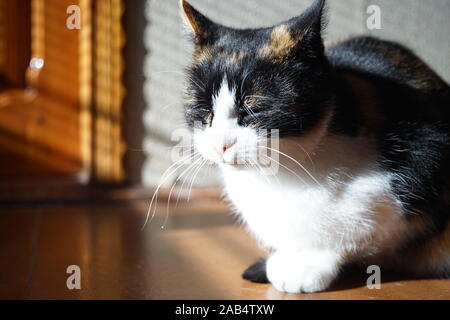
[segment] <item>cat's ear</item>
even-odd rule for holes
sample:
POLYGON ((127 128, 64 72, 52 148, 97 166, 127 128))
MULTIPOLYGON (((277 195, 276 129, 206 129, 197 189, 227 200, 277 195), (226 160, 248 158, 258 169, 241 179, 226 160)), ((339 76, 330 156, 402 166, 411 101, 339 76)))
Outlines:
POLYGON ((215 30, 217 29, 217 25, 197 10, 192 6, 185 0, 180 0, 180 5, 182 13, 186 26, 186 28, 190 34, 194 36, 194 39, 197 44, 201 44, 207 42, 207 40, 212 38, 215 30))
POLYGON ((322 37, 322 32, 326 24, 326 0, 315 0, 311 6, 299 16, 292 19, 288 22, 290 29, 299 36, 297 38, 302 50, 307 56, 314 57, 320 56, 323 54, 324 48, 322 37))

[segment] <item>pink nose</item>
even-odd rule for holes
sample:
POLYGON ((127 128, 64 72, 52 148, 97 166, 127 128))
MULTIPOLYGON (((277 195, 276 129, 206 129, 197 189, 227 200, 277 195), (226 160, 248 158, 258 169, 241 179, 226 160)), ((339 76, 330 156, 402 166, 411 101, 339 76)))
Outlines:
POLYGON ((224 143, 221 148, 218 148, 217 151, 220 155, 222 155, 229 149, 234 145, 234 141, 233 143, 224 143))

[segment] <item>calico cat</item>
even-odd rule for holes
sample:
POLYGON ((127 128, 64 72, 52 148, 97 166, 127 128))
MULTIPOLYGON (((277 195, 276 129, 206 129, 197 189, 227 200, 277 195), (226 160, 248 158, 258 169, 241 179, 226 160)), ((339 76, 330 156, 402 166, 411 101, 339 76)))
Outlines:
POLYGON ((320 291, 328 288, 344 265, 351 263, 378 264, 382 269, 393 268, 426 276, 449 277, 450 270, 450 87, 408 49, 398 44, 369 37, 356 37, 325 49, 321 34, 324 27, 324 0, 317 0, 301 15, 272 27, 256 29, 233 29, 213 22, 182 0, 181 5, 187 28, 195 45, 192 64, 187 71, 185 114, 187 123, 194 129, 194 146, 205 159, 217 164, 223 176, 226 194, 247 228, 270 253, 266 259, 261 259, 244 272, 243 278, 257 282, 270 282, 277 290, 295 293, 320 291), (279 147, 269 149, 278 169, 274 175, 264 175, 258 165, 258 152, 262 143, 273 138, 267 131, 278 129, 279 147))

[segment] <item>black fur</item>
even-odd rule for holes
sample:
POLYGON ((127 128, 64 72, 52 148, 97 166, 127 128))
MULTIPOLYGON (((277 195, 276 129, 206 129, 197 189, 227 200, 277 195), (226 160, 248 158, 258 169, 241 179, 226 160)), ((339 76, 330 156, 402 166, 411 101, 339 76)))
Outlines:
MULTIPOLYGON (((212 56, 196 60, 187 71, 189 80, 187 90, 186 120, 192 127, 196 121, 208 126, 207 118, 212 118, 212 96, 216 94, 225 76, 231 86, 237 88, 236 97, 237 105, 235 111, 241 126, 251 126, 261 129, 280 129, 280 137, 299 136, 316 126, 330 107, 333 113, 329 131, 336 134, 356 136, 365 130, 374 135, 379 152, 379 166, 393 174, 392 189, 404 206, 406 218, 421 214, 429 224, 429 228, 421 237, 426 238, 438 233, 448 224, 450 211, 450 87, 424 63, 408 49, 398 44, 369 37, 356 37, 325 50, 320 32, 324 25, 323 12, 325 0, 317 0, 305 13, 284 23, 289 29, 296 42, 294 48, 282 58, 263 57, 257 53, 269 42, 274 28, 236 30, 203 20, 202 25, 206 32, 196 37, 197 54, 209 50, 212 56), (363 83, 374 90, 366 93, 368 99, 373 102, 374 111, 367 110, 358 88, 363 83), (265 99, 256 99, 252 107, 256 120, 244 107, 245 98, 252 95, 263 95, 265 99), (229 57, 237 53, 241 55, 231 63, 229 57), (380 115, 376 120, 369 112, 380 115)), ((260 260, 243 273, 243 278, 258 282, 266 281, 264 260, 260 260)))
POLYGON ((251 125, 261 129, 280 129, 280 137, 300 135, 315 125, 322 117, 331 96, 327 62, 323 50, 321 35, 323 1, 318 1, 309 10, 299 17, 290 20, 285 24, 290 27, 295 37, 295 30, 308 30, 290 54, 281 62, 257 56, 257 52, 269 41, 273 28, 251 29, 238 30, 214 24, 212 37, 200 43, 208 43, 214 51, 214 59, 207 59, 193 65, 187 71, 189 81, 187 91, 190 103, 186 107, 186 120, 191 127, 197 122, 206 124, 205 120, 212 111, 212 96, 216 94, 225 76, 230 85, 237 88, 236 96, 238 121, 242 125, 251 125), (248 113, 243 106, 246 97, 253 95, 261 95, 262 92, 265 98, 258 99, 252 109, 257 118, 248 113), (234 52, 243 52, 245 56, 236 63, 228 64, 226 57, 234 52), (321 96, 315 93, 322 92, 321 96))
POLYGON ((355 93, 342 80, 342 75, 349 74, 373 83, 377 90, 378 106, 383 116, 383 121, 377 129, 378 142, 380 153, 380 166, 394 174, 392 188, 398 198, 404 205, 406 215, 427 214, 432 221, 432 230, 427 231, 432 234, 442 230, 448 222, 450 211, 450 204, 443 198, 443 194, 449 190, 450 168, 450 87, 426 66, 409 50, 397 44, 368 37, 353 38, 328 50, 327 55, 337 84, 335 88, 336 114, 333 125, 334 131, 355 136, 359 130, 358 113, 363 111, 354 98, 355 93), (402 63, 396 65, 388 58, 397 52, 402 59, 402 63), (416 74, 418 65, 424 74, 416 74), (412 85, 411 82, 413 78, 418 78, 412 85))
POLYGON ((242 275, 243 278, 250 281, 257 283, 269 283, 266 272, 266 259, 264 258, 260 258, 260 259, 256 261, 256 262, 246 269, 242 275))

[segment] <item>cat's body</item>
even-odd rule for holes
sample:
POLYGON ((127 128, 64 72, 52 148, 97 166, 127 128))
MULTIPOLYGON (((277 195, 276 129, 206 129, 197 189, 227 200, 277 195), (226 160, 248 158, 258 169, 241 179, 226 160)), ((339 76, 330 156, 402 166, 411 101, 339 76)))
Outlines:
POLYGON ((226 193, 249 230, 271 254, 246 271, 243 277, 256 281, 269 280, 277 289, 290 292, 312 292, 326 289, 335 278, 344 264, 355 262, 374 263, 386 268, 396 268, 434 276, 450 276, 450 232, 448 224, 450 213, 450 89, 445 83, 408 50, 396 44, 365 37, 352 39, 323 51, 320 35, 321 18, 324 1, 318 1, 304 14, 276 27, 249 31, 210 29, 208 35, 215 34, 217 39, 198 37, 209 21, 183 1, 185 12, 197 39, 197 60, 190 72, 194 84, 187 90, 192 94, 186 119, 202 121, 202 130, 194 136, 197 148, 205 158, 218 163, 224 178, 226 193), (262 139, 254 129, 279 129, 280 138, 278 151, 269 150, 277 157, 278 170, 275 175, 264 175, 260 168, 232 164, 232 159, 242 159, 251 164, 257 161, 252 151, 240 152, 243 147, 258 146, 262 139), (251 85, 246 84, 246 76, 254 73, 251 85), (241 115, 240 100, 245 100, 243 110, 241 115), (253 102, 255 115, 248 109, 253 102), (210 41, 201 44, 198 39, 210 41))
MULTIPOLYGON (((349 109, 352 102, 351 117, 361 116, 352 122, 352 127, 333 124, 331 119, 320 145, 302 164, 319 182, 314 181, 303 171, 291 166, 305 181, 306 185, 300 182, 292 172, 281 169, 276 178, 265 179, 258 170, 249 171, 226 166, 222 167, 226 192, 250 230, 262 245, 280 252, 287 251, 284 263, 289 264, 293 254, 290 250, 298 252, 329 250, 333 253, 325 264, 328 269, 333 262, 338 269, 341 263, 362 262, 432 274, 432 270, 447 276, 450 272, 450 244, 446 241, 432 250, 442 250, 442 260, 430 264, 401 255, 408 245, 414 245, 414 251, 424 251, 417 247, 416 241, 423 236, 428 238, 430 231, 437 237, 442 236, 448 218, 441 222, 440 215, 450 215, 450 207, 437 193, 435 201, 443 203, 445 212, 424 212, 420 215, 413 211, 419 208, 405 209, 401 196, 420 200, 420 186, 428 185, 418 172, 399 172, 399 154, 412 151, 410 145, 398 145, 400 136, 406 132, 413 135, 414 143, 421 139, 428 140, 430 133, 422 130, 421 124, 431 130, 436 130, 440 145, 437 150, 442 156, 441 163, 438 167, 428 153, 431 141, 426 141, 415 151, 421 154, 409 161, 419 170, 437 170, 430 174, 449 178, 450 159, 448 155, 450 143, 449 137, 441 134, 443 129, 422 123, 425 117, 409 110, 411 96, 403 95, 397 91, 398 96, 378 93, 376 85, 371 82, 377 72, 383 72, 379 67, 370 72, 344 59, 353 58, 348 51, 348 44, 356 50, 366 50, 368 44, 383 46, 385 51, 381 53, 385 57, 398 50, 398 45, 369 38, 359 38, 350 40, 330 49, 329 61, 336 69, 336 77, 342 90, 337 95, 345 93, 337 99, 344 104, 338 107, 349 109), (385 108, 391 108, 403 113, 403 119, 383 118, 386 113, 385 108), (367 99, 372 105, 372 110, 362 109, 368 105, 358 105, 357 99, 367 99), (387 103, 378 103, 376 99, 388 99, 387 103), (402 127, 394 127, 400 121, 405 121, 402 127), (414 122, 406 122, 410 116, 414 122)), ((304 158, 304 150, 295 147, 295 140, 284 144, 285 152, 295 159, 304 158)), ((438 77, 435 77, 439 86, 423 88, 423 91, 435 89, 448 90, 438 77)), ((450 122, 449 116, 435 118, 430 123, 450 122)), ((311 287, 302 287, 302 291, 314 291, 322 286, 313 283, 311 287)), ((439 106, 446 108, 442 113, 450 111, 450 103, 447 96, 447 106, 443 103, 439 106)), ((421 107, 427 112, 432 103, 426 100, 421 107)), ((299 286, 294 283, 294 289, 285 284, 285 290, 294 291, 299 286)), ((405 59, 416 59, 405 50, 405 59)), ((283 275, 283 270, 273 270, 275 274, 283 275)), ((439 184, 430 178, 429 184, 439 184)), ((410 80, 402 76, 400 82, 410 80)), ((325 263, 321 262, 311 273, 325 263)), ((272 275, 272 282, 278 280, 272 275)))

